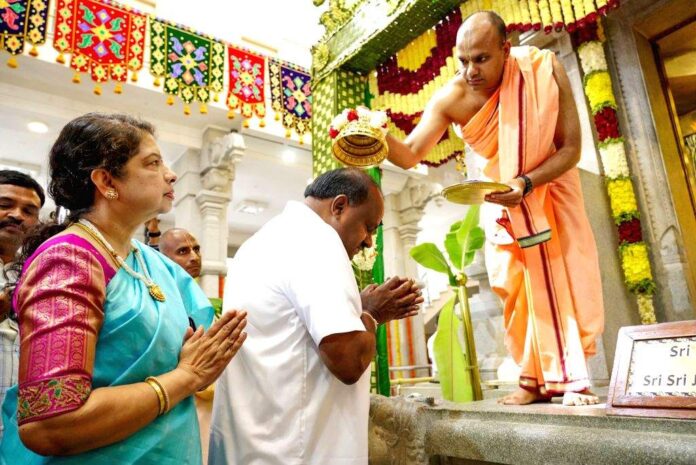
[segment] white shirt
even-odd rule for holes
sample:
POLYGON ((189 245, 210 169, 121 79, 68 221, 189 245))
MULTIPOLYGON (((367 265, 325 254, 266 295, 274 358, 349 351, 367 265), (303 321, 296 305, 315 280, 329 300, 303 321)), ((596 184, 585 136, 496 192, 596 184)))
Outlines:
POLYGON ((243 309, 248 312, 247 339, 216 385, 210 443, 209 465, 264 465, 366 465, 368 451, 369 369, 355 385, 345 385, 332 374, 320 359, 318 346, 324 337, 333 334, 366 330, 360 318, 362 310, 360 296, 347 253, 336 231, 303 203, 289 202, 282 213, 270 221, 239 249, 227 274, 223 309, 243 309))

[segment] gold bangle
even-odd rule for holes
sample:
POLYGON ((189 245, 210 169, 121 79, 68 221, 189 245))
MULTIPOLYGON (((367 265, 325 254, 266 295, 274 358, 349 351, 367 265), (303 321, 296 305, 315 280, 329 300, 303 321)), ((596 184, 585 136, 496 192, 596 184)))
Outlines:
POLYGON ((164 410, 165 406, 165 400, 163 392, 159 384, 150 377, 145 380, 148 385, 153 388, 158 398, 159 406, 158 412, 158 416, 162 414, 164 410))
POLYGON ((164 402, 164 408, 162 412, 162 414, 167 413, 170 409, 170 399, 167 391, 161 383, 156 377, 152 376, 147 379, 150 379, 157 384, 160 388, 163 394, 164 402))
POLYGON ((168 394, 166 390, 155 376, 150 376, 145 380, 157 393, 160 405, 159 416, 169 411, 170 405, 170 399, 168 394))

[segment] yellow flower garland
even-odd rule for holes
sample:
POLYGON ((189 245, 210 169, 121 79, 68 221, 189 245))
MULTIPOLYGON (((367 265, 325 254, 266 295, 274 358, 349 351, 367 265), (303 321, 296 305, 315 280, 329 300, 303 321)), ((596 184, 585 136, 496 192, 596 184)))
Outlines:
POLYGON ((604 107, 609 106, 616 108, 616 103, 612 88, 610 74, 606 71, 600 71, 589 74, 585 76, 585 91, 590 103, 591 110, 593 114, 600 110, 604 107))
POLYGON ((653 298, 649 295, 639 294, 637 298, 638 307, 642 325, 643 324, 654 324, 658 321, 656 321, 653 303, 653 298))
POLYGON ((398 66, 405 69, 412 71, 419 69, 430 55, 431 49, 437 46, 437 39, 434 29, 430 29, 415 39, 403 49, 396 54, 398 66))
POLYGON ((545 28, 553 26, 553 22, 550 9, 548 0, 539 0, 537 2, 541 19, 542 25, 545 28))
MULTIPOLYGON (((637 202, 631 180, 623 138, 606 140, 598 146, 605 175, 609 179, 607 186, 613 218, 619 227, 626 221, 639 217, 637 202)), ((607 107, 617 109, 612 87, 611 78, 608 72, 603 46, 604 39, 601 22, 597 22, 597 34, 599 41, 584 42, 577 50, 584 74, 584 88, 593 116, 607 107)), ((624 278, 629 291, 636 295, 640 317, 643 324, 652 324, 656 322, 652 296, 655 290, 646 244, 642 241, 621 245, 619 251, 624 278)), ((585 16, 595 10, 590 0, 585 0, 585 16)), ((597 0, 596 9, 607 5, 607 0, 597 0)))
POLYGON ((552 21, 554 26, 559 23, 563 23, 563 17, 561 4, 560 0, 548 0, 551 14, 552 21))
POLYGON ((536 25, 542 23, 538 1, 536 0, 527 0, 527 6, 532 24, 536 25))
POLYGON ((574 16, 576 21, 581 19, 585 17, 586 13, 584 7, 583 0, 575 0, 572 2, 574 11, 574 16))
POLYGON ((571 0, 561 0, 561 7, 563 14, 563 19, 565 24, 571 24, 575 22, 575 17, 573 13, 573 8, 571 0))
POLYGON ((597 9, 593 0, 584 0, 584 10, 585 15, 589 15, 590 14, 597 11, 597 9))
POLYGON ((619 220, 630 215, 634 215, 638 212, 637 203, 630 178, 620 178, 607 181, 607 187, 613 219, 619 220))
POLYGON ((622 265, 626 282, 630 288, 635 287, 647 280, 652 281, 652 277, 648 255, 647 246, 642 242, 628 244, 620 248, 622 265))
POLYGON ((401 113, 410 115, 422 111, 434 93, 443 86, 455 75, 457 67, 456 63, 453 57, 447 57, 445 66, 441 67, 439 75, 429 82, 421 89, 417 93, 409 94, 395 94, 390 92, 386 92, 379 94, 377 90, 376 76, 373 72, 369 77, 371 91, 375 96, 371 105, 373 109, 389 109, 394 113, 401 113))

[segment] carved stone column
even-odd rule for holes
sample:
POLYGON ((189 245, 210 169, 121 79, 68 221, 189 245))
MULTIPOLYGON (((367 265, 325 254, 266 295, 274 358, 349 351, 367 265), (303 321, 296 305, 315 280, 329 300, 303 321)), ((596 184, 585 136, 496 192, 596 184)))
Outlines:
POLYGON ((177 186, 178 199, 176 217, 176 226, 189 230, 197 237, 201 245, 202 265, 200 284, 207 296, 217 297, 219 293, 219 276, 226 275, 227 239, 228 235, 227 218, 227 209, 231 200, 232 186, 235 176, 235 163, 240 160, 246 147, 242 135, 235 132, 227 133, 219 129, 209 128, 204 133, 202 151, 189 150, 178 160, 174 167, 179 175, 177 186))
MULTIPOLYGON (((385 196, 384 239, 385 276, 403 276, 418 279, 417 263, 409 256, 410 249, 416 245, 416 239, 420 229, 418 224, 423 216, 425 205, 439 193, 434 184, 429 182, 409 178, 401 191, 385 196)), ((417 365, 424 365, 428 364, 425 339, 423 315, 419 314, 410 319, 413 347, 413 363, 417 365)), ((392 336, 390 340, 392 354, 400 353, 401 365, 407 365, 409 358, 409 349, 407 341, 408 325, 404 320, 390 323, 390 332, 392 336), (398 345, 395 337, 397 324, 402 343, 398 345)), ((428 376, 428 370, 416 370, 416 376, 428 376)), ((408 372, 397 372, 397 376, 409 376, 408 372)), ((392 360, 392 364, 397 364, 397 360, 392 360)))

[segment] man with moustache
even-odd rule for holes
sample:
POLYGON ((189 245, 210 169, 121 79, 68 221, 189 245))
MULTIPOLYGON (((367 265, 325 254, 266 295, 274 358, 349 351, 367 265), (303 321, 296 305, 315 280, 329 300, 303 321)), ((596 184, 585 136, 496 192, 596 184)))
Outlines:
MULTIPOLYGON (((12 269, 15 256, 22 242, 25 231, 38 222, 39 212, 45 201, 44 189, 33 178, 23 173, 12 170, 0 170, 0 359, 0 406, 4 400, 6 391, 17 382, 19 349, 18 326, 15 316, 11 309, 12 292, 16 279, 15 271, 12 269)), ((2 435, 2 427, 0 423, 0 438, 2 435)))
POLYGON ((458 30, 455 53, 460 65, 458 73, 429 101, 419 123, 403 142, 388 135, 389 161, 407 170, 424 159, 450 125, 461 131, 462 138, 478 155, 483 166, 483 179, 507 184, 507 191, 488 194, 481 210, 482 223, 486 231, 486 263, 492 287, 503 300, 507 348, 522 369, 517 391, 501 400, 503 404, 524 404, 550 400, 553 395, 564 395, 564 404, 573 405, 599 402, 591 392, 585 358, 595 353, 595 339, 602 333, 604 317, 602 290, 595 240, 585 212, 577 164, 580 159, 580 132, 579 119, 567 74, 552 52, 531 47, 511 47, 503 20, 495 12, 483 11, 469 16, 458 30))

